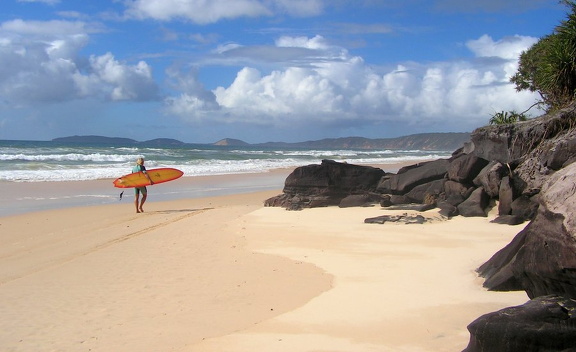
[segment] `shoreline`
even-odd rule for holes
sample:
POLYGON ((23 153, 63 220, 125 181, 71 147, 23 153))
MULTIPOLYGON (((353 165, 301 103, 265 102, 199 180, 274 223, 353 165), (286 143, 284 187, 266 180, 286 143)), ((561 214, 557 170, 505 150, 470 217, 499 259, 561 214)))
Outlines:
MULTIPOLYGON (((47 210, 71 208, 89 206, 109 205, 131 203, 133 199, 133 189, 127 189, 115 188, 112 184, 113 179, 102 179, 98 180, 76 181, 24 182, 0 182, 0 217, 47 210), (119 198, 122 191, 124 197, 119 198)), ((182 177, 177 180, 148 187, 149 195, 147 205, 157 202, 176 200, 200 198, 281 189, 285 179, 292 170, 286 169, 280 169, 265 173, 182 177)))
MULTIPOLYGON (((0 217, 22 214, 46 210, 71 208, 85 206, 111 205, 119 203, 131 202, 133 198, 133 190, 116 188, 112 185, 113 179, 100 179, 98 180, 76 181, 11 182, 0 182, 0 217), (122 199, 118 196, 124 191, 122 199)), ((286 178, 294 169, 289 168, 271 170, 266 172, 231 174, 204 176, 186 176, 174 181, 156 185, 149 188, 148 206, 153 202, 186 199, 190 199, 264 191, 282 189, 286 178)), ((414 161, 372 165, 366 165, 380 168, 387 172, 395 172, 402 167, 430 160, 424 159, 414 161)))

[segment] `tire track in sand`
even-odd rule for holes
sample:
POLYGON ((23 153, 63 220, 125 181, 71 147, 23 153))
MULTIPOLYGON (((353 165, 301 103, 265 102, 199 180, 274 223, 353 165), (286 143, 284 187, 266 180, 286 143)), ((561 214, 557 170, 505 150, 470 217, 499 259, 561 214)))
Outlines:
MULTIPOLYGON (((166 220, 133 232, 127 233, 119 237, 100 243, 62 257, 57 258, 43 262, 39 265, 30 268, 16 275, 4 277, 0 282, 0 286, 36 273, 48 270, 72 261, 95 252, 140 236, 150 232, 170 225, 186 219, 203 213, 214 208, 202 208, 204 209, 191 210, 182 215, 166 220)), ((116 222, 98 230, 101 232, 127 222, 116 222)), ((171 213, 171 211, 160 211, 152 213, 146 213, 147 216, 152 216, 156 214, 162 214, 171 213)), ((134 221, 142 215, 129 219, 128 222, 134 221)))

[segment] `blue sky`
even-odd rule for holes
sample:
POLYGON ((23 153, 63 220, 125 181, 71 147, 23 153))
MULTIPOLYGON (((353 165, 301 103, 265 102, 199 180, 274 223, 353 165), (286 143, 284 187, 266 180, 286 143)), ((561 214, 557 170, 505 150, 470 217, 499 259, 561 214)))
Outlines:
POLYGON ((225 138, 236 138, 252 143, 272 141, 290 142, 352 136, 383 138, 426 132, 468 132, 487 123, 492 113, 504 110, 524 111, 538 99, 534 93, 516 92, 508 78, 515 73, 519 54, 555 28, 566 16, 568 8, 553 0, 213 0, 2 0, 0 19, 0 139, 46 140, 69 135, 101 135, 146 140, 156 138, 175 138, 186 142, 209 143, 225 138))

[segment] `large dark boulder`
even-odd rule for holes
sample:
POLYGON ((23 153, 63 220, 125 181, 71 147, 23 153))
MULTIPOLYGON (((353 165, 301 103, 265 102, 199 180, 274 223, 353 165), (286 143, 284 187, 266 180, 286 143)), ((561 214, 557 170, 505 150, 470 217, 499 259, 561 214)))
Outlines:
POLYGON ((331 160, 323 160, 320 165, 309 165, 296 168, 286 179, 283 194, 269 199, 264 202, 265 206, 279 206, 295 210, 305 208, 339 205, 342 200, 350 195, 369 194, 374 192, 381 178, 385 175, 384 171, 378 168, 336 162, 331 160))
POLYGON ((450 163, 447 174, 449 180, 467 184, 472 184, 472 181, 489 162, 472 154, 465 154, 460 156, 453 159, 450 163))
POLYGON ((560 296, 550 295, 534 299, 521 306, 506 308, 496 312, 487 314, 477 319, 469 325, 470 339, 468 346, 463 352, 563 352, 576 351, 576 301, 560 296))
POLYGON ((411 191, 406 194, 406 197, 412 202, 425 204, 432 204, 436 202, 436 201, 444 191, 444 185, 445 181, 444 179, 440 179, 414 187, 411 191))
POLYGON ((510 205, 511 209, 511 214, 521 217, 526 220, 532 220, 536 214, 537 210, 539 206, 537 201, 533 200, 538 197, 529 197, 522 195, 514 200, 510 205))
POLYGON ((445 159, 438 159, 438 160, 416 164, 410 167, 402 169, 396 174, 384 176, 378 185, 377 190, 378 192, 398 195, 402 195, 408 192, 417 186, 437 180, 443 179, 447 172, 449 161, 445 159))
POLYGON ((455 181, 447 180, 444 184, 444 196, 446 201, 452 205, 457 206, 468 198, 474 190, 474 187, 465 185, 461 183, 455 181))
POLYGON ((508 169, 498 161, 493 161, 487 164, 473 180, 474 185, 479 187, 483 187, 486 192, 490 197, 494 198, 498 197, 500 188, 500 184, 508 169))
POLYGON ((473 191, 469 197, 463 202, 457 206, 458 211, 460 215, 467 217, 487 217, 487 210, 490 200, 488 196, 482 187, 480 187, 473 191))
POLYGON ((511 243, 497 253, 479 269, 480 274, 486 278, 484 285, 490 289, 497 288, 505 283, 516 282, 524 289, 530 298, 552 294, 556 294, 571 298, 576 298, 576 216, 576 164, 572 164, 554 174, 544 186, 539 197, 540 204, 535 217, 514 239, 511 243))
POLYGON ((516 255, 524 245, 526 240, 526 232, 519 232, 507 246, 495 254, 485 263, 477 269, 478 274, 486 280, 482 285, 491 291, 517 291, 524 290, 518 278, 514 276, 512 266, 514 262, 516 255))

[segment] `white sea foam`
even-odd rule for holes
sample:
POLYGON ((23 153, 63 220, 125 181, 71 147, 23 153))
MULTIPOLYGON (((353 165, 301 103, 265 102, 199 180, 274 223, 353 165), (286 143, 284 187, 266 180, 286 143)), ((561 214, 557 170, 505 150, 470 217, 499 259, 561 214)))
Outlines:
POLYGON ((436 152, 385 150, 348 150, 262 149, 257 149, 253 147, 229 149, 211 146, 199 147, 157 148, 148 148, 128 146, 107 146, 61 145, 49 142, 24 141, 16 143, 8 141, 0 141, 0 181, 19 182, 63 181, 79 180, 113 179, 129 173, 138 157, 145 156, 147 168, 171 167, 181 169, 187 177, 211 175, 264 172, 274 169, 295 167, 312 164, 319 164, 324 158, 354 164, 383 164, 426 159, 435 159, 450 156, 446 153, 436 152))
MULTIPOLYGON (((168 161, 162 163, 154 161, 146 162, 149 169, 159 167, 174 167, 183 171, 185 177, 229 174, 267 172, 274 169, 289 168, 312 164, 319 164, 321 160, 313 159, 301 159, 288 158, 284 159, 255 159, 233 160, 196 160, 186 163, 176 163, 168 161)), ((103 166, 89 165, 71 165, 39 169, 35 168, 31 169, 9 170, 0 170, 0 180, 4 181, 23 182, 57 181, 72 181, 103 179, 114 179, 131 171, 131 163, 123 163, 118 165, 108 164, 103 166)), ((359 164, 386 164, 416 160, 429 159, 436 159, 442 156, 433 154, 425 156, 407 156, 383 158, 358 158, 351 160, 344 158, 334 159, 335 161, 359 164)))

